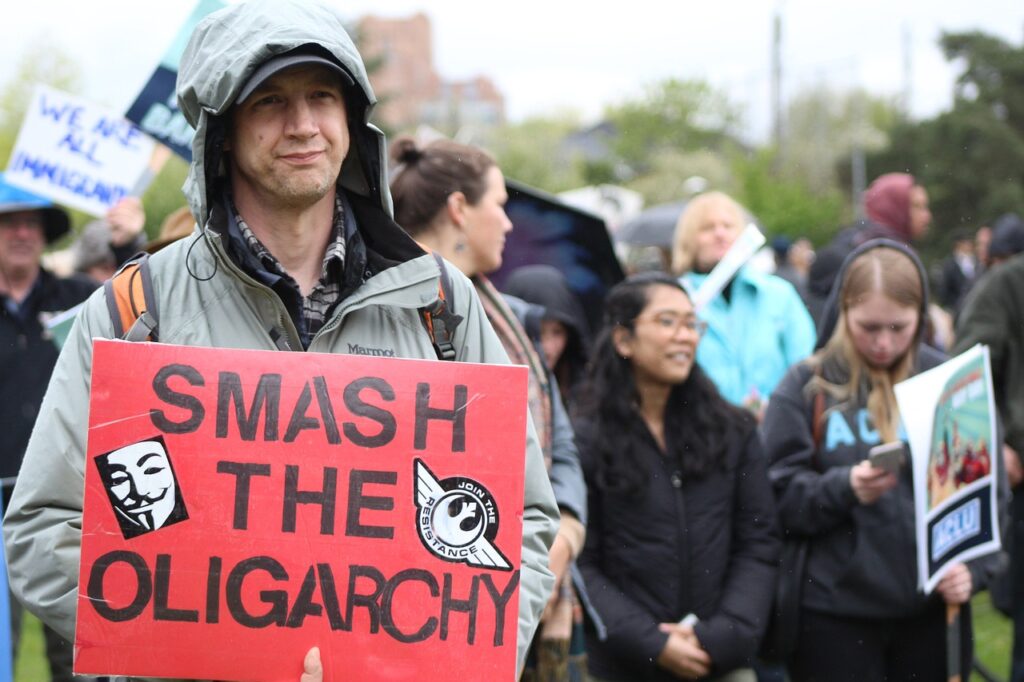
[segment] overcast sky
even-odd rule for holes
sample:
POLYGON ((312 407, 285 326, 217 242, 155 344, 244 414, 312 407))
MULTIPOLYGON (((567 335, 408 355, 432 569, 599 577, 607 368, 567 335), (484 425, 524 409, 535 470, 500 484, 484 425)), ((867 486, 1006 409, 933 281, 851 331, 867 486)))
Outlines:
MULTIPOLYGON (((610 3, 545 0, 494 2, 458 0, 327 0, 353 20, 367 13, 402 17, 421 10, 433 21, 435 65, 444 78, 458 79, 480 74, 489 75, 504 93, 512 120, 560 109, 574 109, 595 120, 605 105, 638 93, 644 84, 671 77, 706 79, 723 88, 743 109, 748 137, 764 139, 770 122, 770 52, 772 15, 782 12, 784 93, 790 95, 805 87, 823 83, 839 88, 862 86, 880 95, 897 95, 906 87, 905 44, 909 44, 911 112, 916 116, 929 116, 948 106, 955 68, 944 61, 936 43, 941 31, 980 29, 1019 44, 1024 33, 1024 3, 1010 0, 750 0, 683 1, 644 0, 610 3), (609 9, 594 11, 599 3, 609 9)), ((8 80, 30 43, 50 44, 75 60, 82 70, 81 94, 109 106, 125 109, 150 74, 193 5, 193 0, 31 0, 6 6, 0 28, 0 85, 8 80)))

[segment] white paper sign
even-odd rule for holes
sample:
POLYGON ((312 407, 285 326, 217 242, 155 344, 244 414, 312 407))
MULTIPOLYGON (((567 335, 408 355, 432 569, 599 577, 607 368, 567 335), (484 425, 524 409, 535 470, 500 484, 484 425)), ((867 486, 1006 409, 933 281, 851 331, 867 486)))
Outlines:
POLYGON ((135 192, 137 184, 146 172, 154 151, 155 142, 119 113, 44 85, 38 85, 21 128, 4 179, 12 184, 97 216, 101 216, 122 198, 135 192))
POLYGON ((1002 446, 997 439, 996 420, 988 347, 979 345, 935 368, 898 384, 894 388, 911 451, 913 466, 919 585, 927 594, 932 591, 951 564, 998 551, 1001 547, 997 501, 997 475, 1002 446))
POLYGON ((747 263, 766 241, 764 236, 752 221, 746 227, 717 265, 712 270, 692 297, 695 311, 699 313, 702 309, 722 291, 743 265, 747 263))

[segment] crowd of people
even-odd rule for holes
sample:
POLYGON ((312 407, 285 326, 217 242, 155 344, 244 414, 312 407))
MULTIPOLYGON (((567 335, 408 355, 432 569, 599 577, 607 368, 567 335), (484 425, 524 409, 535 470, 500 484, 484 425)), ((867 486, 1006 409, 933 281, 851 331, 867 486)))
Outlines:
MULTIPOLYGON (((496 161, 483 150, 455 142, 387 141, 368 121, 375 100, 361 59, 335 12, 311 4, 249 2, 230 6, 200 22, 182 58, 177 87, 181 109, 197 131, 184 209, 169 216, 158 240, 145 244, 139 200, 127 199, 84 230, 72 250, 77 274, 60 279, 40 266, 43 250, 70 230, 64 210, 0 181, 0 410, 5 542, 12 592, 47 626, 47 652, 54 680, 70 680, 70 645, 75 627, 92 339, 118 337, 101 285, 139 248, 149 250, 161 342, 183 345, 340 353, 355 345, 386 347, 397 357, 524 365, 529 369, 518 649, 520 679, 532 681, 777 680, 784 671, 793 680, 939 680, 949 675, 947 605, 962 608, 958 669, 966 675, 972 659, 971 596, 1002 581, 1012 586, 1007 606, 1015 623, 1013 680, 1024 677, 1024 494, 1013 497, 1009 570, 997 554, 952 565, 931 595, 918 590, 911 467, 875 468, 867 459, 869 448, 904 438, 893 386, 980 342, 989 345, 1004 442, 986 447, 985 460, 1016 489, 1024 475, 1024 221, 1010 213, 974 234, 958 235, 953 254, 929 273, 916 252, 932 222, 926 189, 907 173, 883 174, 866 191, 862 219, 815 253, 807 240, 775 239, 776 275, 744 265, 700 311, 693 296, 738 240, 750 217, 737 201, 719 191, 691 198, 677 224, 668 272, 635 272, 607 292, 601 328, 592 329, 562 272, 539 264, 517 269, 500 292, 487 277, 501 266, 509 221, 504 177, 496 161), (796 552, 803 556, 794 629, 781 649, 768 646, 780 575, 796 552), (449 287, 454 321, 441 341, 423 328, 421 305, 449 287), (47 320, 85 301, 59 357, 47 320)), ((312 641, 301 680, 344 679, 344 671, 325 670, 312 641)))

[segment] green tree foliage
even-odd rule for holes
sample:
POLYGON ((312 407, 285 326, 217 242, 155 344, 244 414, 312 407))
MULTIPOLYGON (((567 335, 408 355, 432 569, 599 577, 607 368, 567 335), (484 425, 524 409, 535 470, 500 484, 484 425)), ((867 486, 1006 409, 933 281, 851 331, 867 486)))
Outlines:
POLYGON ((77 65, 73 60, 45 42, 41 41, 34 44, 32 49, 22 57, 13 78, 0 89, 0 165, 6 166, 30 101, 36 84, 42 83, 67 92, 76 92, 80 78, 80 72, 77 65))
POLYGON ((687 180, 696 176, 704 179, 708 187, 727 192, 733 192, 735 188, 735 181, 729 160, 721 154, 706 150, 684 152, 672 149, 667 149, 651 154, 649 171, 626 183, 626 187, 641 193, 647 206, 678 201, 686 197, 688 193, 684 186, 687 180))
POLYGON ((604 123, 581 131, 578 114, 564 112, 501 127, 488 136, 484 144, 493 152, 506 175, 553 193, 586 185, 606 183, 623 184, 642 193, 649 204, 680 199, 682 195, 682 182, 695 174, 707 178, 714 184, 731 182, 727 155, 740 147, 733 138, 733 129, 739 118, 738 112, 722 94, 704 81, 671 79, 648 86, 641 96, 608 108, 604 123))
POLYGON ((853 150, 877 151, 889 146, 889 133, 899 118, 896 103, 890 99, 873 96, 863 89, 840 91, 823 85, 801 91, 790 100, 786 113, 786 136, 779 170, 785 177, 801 181, 815 194, 826 193, 835 188, 839 180, 837 169, 849 165, 853 150))
POLYGON ((187 204, 187 200, 181 189, 188 171, 188 165, 180 156, 172 155, 142 196, 142 200, 146 216, 145 230, 150 240, 158 236, 160 225, 168 214, 187 204))
POLYGON ((994 117, 1004 121, 1020 134, 1024 134, 1024 47, 1011 45, 1002 39, 979 32, 945 33, 939 41, 948 60, 961 60, 964 65, 964 70, 958 79, 955 95, 958 102, 972 101, 991 110, 994 117))
POLYGON ((833 187, 822 192, 814 193, 799 179, 781 177, 772 170, 775 165, 775 153, 771 150, 763 150, 747 157, 737 157, 733 167, 738 187, 736 197, 762 224, 769 236, 784 235, 794 238, 806 237, 819 247, 829 241, 845 218, 845 201, 841 193, 833 187))
POLYGON ((701 150, 727 151, 735 146, 734 129, 739 119, 738 111, 723 94, 705 81, 669 79, 648 86, 642 96, 608 108, 605 116, 615 127, 617 134, 612 147, 617 159, 631 168, 636 175, 642 175, 651 169, 655 155, 666 150, 689 152, 701 150))
POLYGON ((912 172, 929 192, 934 219, 932 233, 923 247, 928 254, 937 256, 947 251, 952 231, 961 227, 974 228, 989 222, 1005 211, 1024 212, 1024 48, 978 32, 944 34, 940 42, 947 58, 961 62, 963 70, 957 81, 952 109, 926 121, 901 123, 892 133, 892 143, 889 148, 868 158, 869 178, 891 171, 912 172))
POLYGON ((564 152, 562 144, 568 135, 579 128, 578 117, 572 113, 562 113, 549 117, 532 117, 520 123, 504 125, 489 134, 484 144, 494 155, 503 172, 506 176, 552 193, 573 189, 587 184, 584 175, 585 162, 581 158, 564 152))

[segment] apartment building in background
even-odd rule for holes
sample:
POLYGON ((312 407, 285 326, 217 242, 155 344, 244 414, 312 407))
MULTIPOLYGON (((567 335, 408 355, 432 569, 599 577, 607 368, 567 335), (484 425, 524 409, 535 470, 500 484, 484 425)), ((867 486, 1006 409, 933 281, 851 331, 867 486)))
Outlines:
POLYGON ((374 113, 374 119, 393 131, 411 131, 422 124, 452 134, 465 127, 489 128, 505 122, 505 98, 490 78, 481 74, 464 81, 447 80, 437 72, 434 63, 430 18, 421 12, 407 18, 364 17, 358 22, 357 33, 361 52, 367 60, 370 81, 380 103, 374 113))

